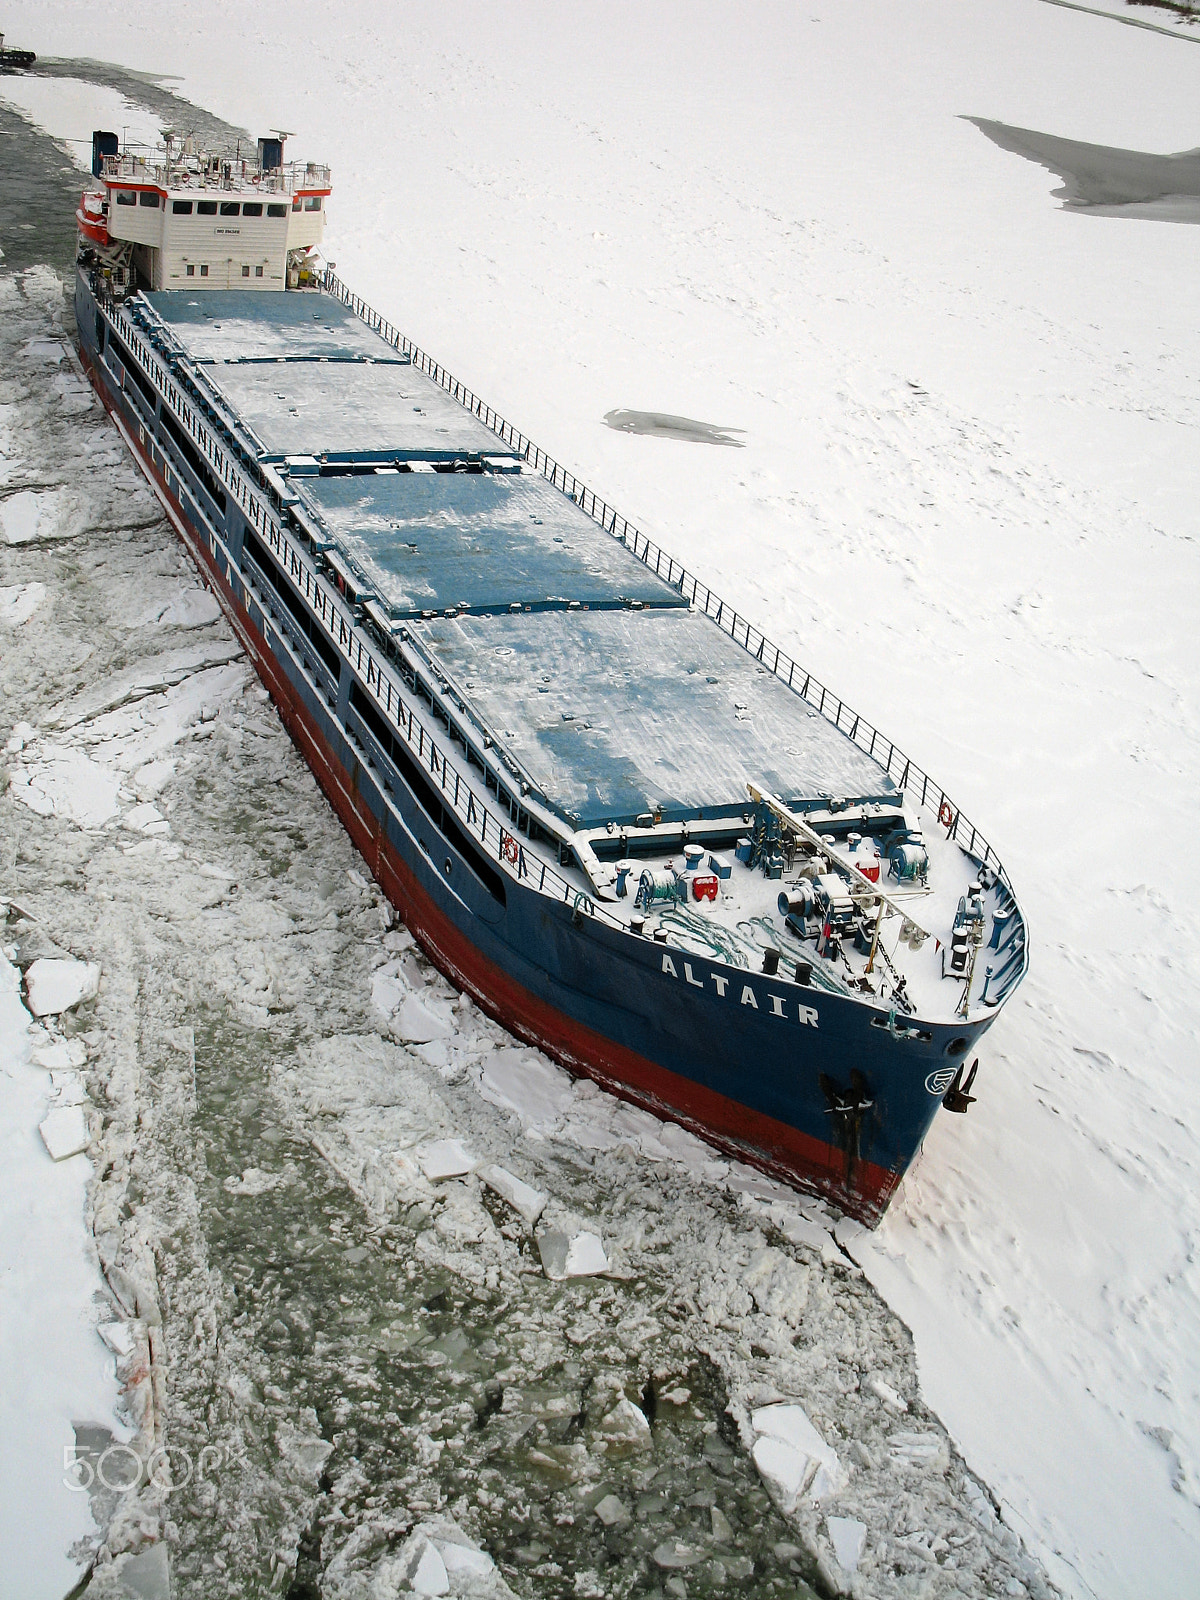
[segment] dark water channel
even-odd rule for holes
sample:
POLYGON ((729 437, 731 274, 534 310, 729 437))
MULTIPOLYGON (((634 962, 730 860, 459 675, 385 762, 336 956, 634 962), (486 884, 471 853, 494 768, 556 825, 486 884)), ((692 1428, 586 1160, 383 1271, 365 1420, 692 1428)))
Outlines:
MULTIPOLYGON (((283 1592, 297 1600, 328 1594, 323 1574, 356 1529, 365 1570, 402 1542, 410 1527, 434 1510, 451 1515, 490 1553, 515 1591, 531 1595, 808 1595, 809 1565, 771 1505, 725 1411, 726 1395, 715 1368, 699 1353, 683 1359, 667 1338, 629 1353, 616 1335, 659 1297, 653 1280, 550 1282, 533 1270, 533 1240, 523 1239, 532 1266, 516 1298, 473 1288, 414 1252, 415 1237, 430 1221, 422 1207, 371 1233, 358 1200, 310 1144, 293 1130, 262 1069, 260 1041, 221 1017, 196 1020, 196 1125, 204 1131, 198 1214, 208 1266, 226 1303, 219 1318, 231 1362, 222 1393, 192 1393, 177 1351, 172 1441, 193 1453, 224 1439, 228 1457, 213 1483, 183 1490, 173 1502, 175 1582, 179 1595, 212 1595, 236 1563, 238 1594, 280 1593, 289 1497, 280 1488, 282 1441, 307 1410, 312 1426, 300 1455, 329 1457, 313 1473, 311 1509, 283 1592), (601 1422, 622 1393, 652 1421, 650 1447, 611 1440, 601 1422), (227 1191, 248 1169, 282 1181, 258 1194, 227 1191), (583 1314, 608 1332, 571 1336, 583 1314), (605 1501, 611 1526, 594 1511, 605 1501)), ((497 1201, 496 1224, 528 1231, 497 1201)))

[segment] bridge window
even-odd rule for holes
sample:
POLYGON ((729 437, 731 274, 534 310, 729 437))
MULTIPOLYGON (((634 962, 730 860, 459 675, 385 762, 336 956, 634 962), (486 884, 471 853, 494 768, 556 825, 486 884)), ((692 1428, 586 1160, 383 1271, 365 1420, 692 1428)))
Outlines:
POLYGON ((196 209, 198 215, 213 216, 217 215, 217 201, 201 200, 197 202, 196 209))
POLYGON ((132 206, 136 205, 136 191, 131 191, 119 190, 116 194, 116 203, 121 206, 132 206))
POLYGON ((174 200, 172 203, 172 213, 176 215, 191 215, 193 211, 193 202, 190 200, 174 200))
POLYGON ((310 196, 305 199, 304 204, 305 211, 316 212, 320 211, 322 206, 322 200, 320 196, 310 196))
POLYGON ((240 202, 220 202, 220 215, 223 217, 237 217, 240 213, 240 202))
POLYGON ((263 206, 261 202, 254 202, 252 203, 245 203, 242 208, 242 214, 246 217, 261 217, 263 214, 263 206))
POLYGON ((154 191, 143 190, 139 194, 139 203, 142 208, 153 208, 157 209, 160 205, 160 196, 154 191))
POLYGON ((270 218, 284 218, 287 214, 287 207, 283 204, 272 203, 267 205, 267 216, 270 218))

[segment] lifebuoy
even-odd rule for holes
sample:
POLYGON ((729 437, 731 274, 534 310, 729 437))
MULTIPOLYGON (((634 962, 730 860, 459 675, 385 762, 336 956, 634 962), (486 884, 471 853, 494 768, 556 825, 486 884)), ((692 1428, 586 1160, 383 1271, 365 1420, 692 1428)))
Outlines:
POLYGON ((504 855, 510 864, 516 864, 519 856, 519 845, 514 835, 508 834, 504 838, 503 851, 504 855))
POLYGON ((943 798, 938 812, 939 823, 946 828, 952 827, 955 819, 954 813, 947 800, 943 798))

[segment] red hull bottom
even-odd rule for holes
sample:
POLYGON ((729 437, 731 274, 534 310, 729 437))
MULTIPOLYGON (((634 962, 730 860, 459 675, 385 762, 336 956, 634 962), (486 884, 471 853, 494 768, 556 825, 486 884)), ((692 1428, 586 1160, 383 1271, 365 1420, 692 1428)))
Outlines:
POLYGON ((683 1126, 724 1153, 786 1183, 817 1193, 870 1226, 880 1219, 903 1174, 858 1159, 849 1170, 845 1150, 807 1135, 662 1067, 577 1022, 524 987, 478 949, 425 890, 326 743, 310 713, 201 539, 197 538, 159 472, 138 446, 85 355, 89 376, 192 557, 208 581, 272 697, 291 736, 384 893, 435 965, 508 1031, 617 1096, 683 1126))

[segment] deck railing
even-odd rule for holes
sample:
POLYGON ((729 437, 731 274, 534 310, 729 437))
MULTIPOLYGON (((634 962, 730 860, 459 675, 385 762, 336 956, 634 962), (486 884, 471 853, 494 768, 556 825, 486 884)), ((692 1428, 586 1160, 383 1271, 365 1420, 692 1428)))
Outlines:
MULTIPOLYGON (((303 542, 292 537, 258 490, 246 480, 195 413, 200 391, 184 396, 165 353, 155 347, 166 326, 135 303, 132 309, 146 319, 147 327, 140 327, 126 306, 109 308, 111 323, 180 426, 185 426, 201 455, 244 510, 258 537, 269 546, 283 573, 308 603, 309 612, 339 657, 344 657, 386 721, 391 737, 402 741, 408 754, 440 792, 441 802, 454 814, 486 856, 492 856, 505 874, 571 906, 573 913, 589 915, 620 931, 625 925, 533 851, 529 851, 517 824, 507 827, 488 801, 473 781, 449 757, 401 691, 398 674, 371 650, 345 601, 316 573, 303 542)), ((311 654, 298 638, 292 643, 293 621, 276 610, 273 596, 260 594, 260 599, 302 660, 311 654)), ((362 717, 357 721, 374 744, 380 742, 362 717)), ((199 513, 215 544, 219 537, 203 512, 199 513)))
POLYGON ((623 542, 642 562, 720 626, 731 638, 885 769, 899 787, 919 794, 920 805, 933 808, 948 836, 1002 878, 1012 892, 998 855, 979 830, 926 770, 825 684, 781 649, 700 580, 482 400, 327 270, 323 278, 323 287, 489 428, 508 446, 569 497, 606 532, 623 542))

